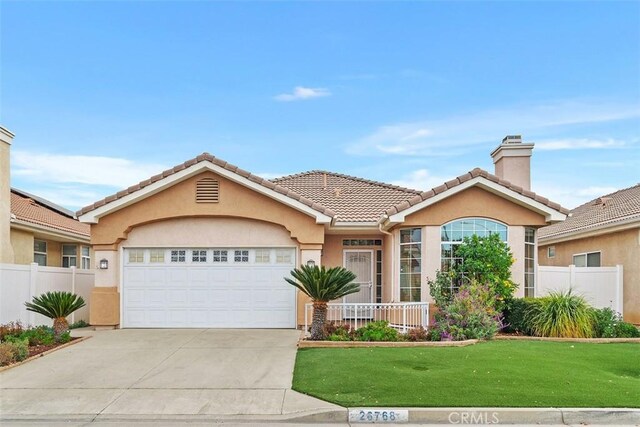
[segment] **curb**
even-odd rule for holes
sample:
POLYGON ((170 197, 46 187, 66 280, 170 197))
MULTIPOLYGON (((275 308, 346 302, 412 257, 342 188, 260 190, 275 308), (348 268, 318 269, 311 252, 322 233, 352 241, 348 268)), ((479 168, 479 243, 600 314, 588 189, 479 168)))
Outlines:
POLYGON ((51 349, 39 354, 30 357, 19 362, 14 363, 6 366, 0 367, 0 372, 2 372, 18 366, 22 365, 31 361, 47 355, 54 352, 89 339, 92 336, 86 336, 84 337, 77 337, 71 341, 51 349))

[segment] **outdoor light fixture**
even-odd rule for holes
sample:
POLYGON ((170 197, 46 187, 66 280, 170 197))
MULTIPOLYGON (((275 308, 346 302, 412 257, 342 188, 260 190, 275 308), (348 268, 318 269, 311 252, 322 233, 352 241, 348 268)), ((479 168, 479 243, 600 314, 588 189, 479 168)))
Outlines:
POLYGON ((314 267, 316 265, 315 261, 310 259, 310 261, 309 259, 306 263, 306 265, 309 267, 314 267))
POLYGON ((106 259, 101 259, 99 263, 99 269, 106 270, 104 269, 108 269, 108 260, 106 259))

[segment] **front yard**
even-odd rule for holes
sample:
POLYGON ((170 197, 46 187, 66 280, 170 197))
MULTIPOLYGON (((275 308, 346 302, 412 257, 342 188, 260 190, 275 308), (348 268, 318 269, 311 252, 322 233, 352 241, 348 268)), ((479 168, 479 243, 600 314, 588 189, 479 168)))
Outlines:
POLYGON ((490 341, 467 347, 421 348, 383 348, 299 349, 294 372, 293 389, 347 407, 361 406, 440 407, 456 406, 523 407, 640 407, 640 344, 604 344, 519 341, 490 341))

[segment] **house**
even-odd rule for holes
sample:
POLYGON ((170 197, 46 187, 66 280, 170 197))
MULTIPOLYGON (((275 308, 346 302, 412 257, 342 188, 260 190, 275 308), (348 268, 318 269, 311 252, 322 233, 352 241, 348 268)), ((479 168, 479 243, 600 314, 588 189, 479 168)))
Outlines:
POLYGON ((346 298, 348 302, 429 301, 428 279, 457 261, 456 248, 466 235, 497 233, 509 244, 516 260, 511 270, 520 295, 533 295, 535 284, 535 258, 538 228, 566 219, 566 209, 530 191, 530 160, 533 144, 524 144, 519 136, 508 136, 492 153, 495 175, 477 168, 431 190, 423 192, 331 172, 312 171, 268 181, 205 153, 80 210, 77 214, 80 221, 91 225, 91 239, 98 267, 91 305, 91 324, 130 327, 238 327, 293 328, 304 323, 305 297, 282 279, 299 264, 344 266, 357 273, 360 292, 346 298))
POLYGON ((559 266, 593 267, 623 265, 623 312, 625 321, 640 324, 640 184, 594 199, 578 207, 571 211, 566 221, 542 228, 539 233, 538 261, 540 265, 559 266))
POLYGON ((1 159, 0 172, 2 176, 0 180, 0 214, 2 218, 0 225, 1 246, 0 253, 0 263, 25 264, 36 263, 42 266, 91 268, 90 227, 76 219, 74 213, 47 200, 23 191, 10 187, 9 166, 10 150, 13 134, 0 126, 0 150, 1 159))

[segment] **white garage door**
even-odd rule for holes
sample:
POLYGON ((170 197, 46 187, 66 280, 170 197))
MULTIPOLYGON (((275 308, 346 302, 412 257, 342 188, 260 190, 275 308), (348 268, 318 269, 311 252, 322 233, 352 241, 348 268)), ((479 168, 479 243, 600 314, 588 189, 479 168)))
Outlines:
POLYGON ((129 248, 124 250, 123 315, 123 327, 164 328, 202 327, 213 328, 295 328, 295 288, 283 280, 295 265, 295 248, 217 248, 177 249, 129 248))

